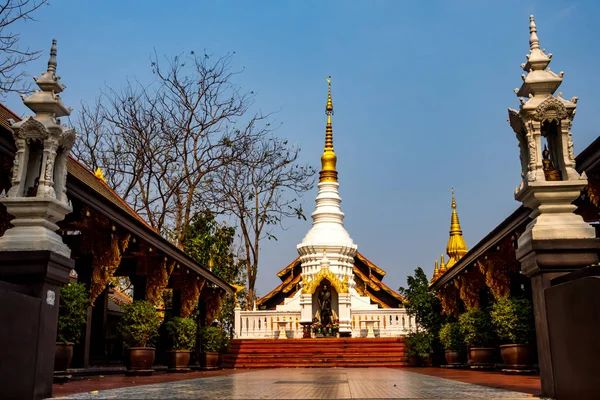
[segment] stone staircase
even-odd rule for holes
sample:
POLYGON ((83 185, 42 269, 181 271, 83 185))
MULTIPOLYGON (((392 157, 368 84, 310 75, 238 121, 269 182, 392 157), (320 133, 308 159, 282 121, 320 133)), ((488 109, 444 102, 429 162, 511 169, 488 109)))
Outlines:
POLYGON ((269 368, 286 367, 290 368, 301 367, 401 367, 407 365, 406 361, 404 337, 394 337, 392 338, 347 338, 299 339, 240 339, 232 340, 228 353, 223 356, 223 368, 269 368))

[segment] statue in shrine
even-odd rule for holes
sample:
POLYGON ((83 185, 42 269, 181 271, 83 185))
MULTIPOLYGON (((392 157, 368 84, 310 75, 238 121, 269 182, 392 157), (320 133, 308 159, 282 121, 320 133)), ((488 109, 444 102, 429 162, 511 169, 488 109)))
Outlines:
POLYGON ((543 152, 543 160, 542 158, 543 169, 546 181, 558 181, 562 180, 560 171, 555 168, 553 161, 549 158, 550 153, 546 145, 543 152))
POLYGON ((326 284, 324 285, 320 292, 318 297, 319 305, 320 317, 320 321, 323 326, 327 326, 327 325, 332 323, 332 318, 331 299, 332 295, 326 284))

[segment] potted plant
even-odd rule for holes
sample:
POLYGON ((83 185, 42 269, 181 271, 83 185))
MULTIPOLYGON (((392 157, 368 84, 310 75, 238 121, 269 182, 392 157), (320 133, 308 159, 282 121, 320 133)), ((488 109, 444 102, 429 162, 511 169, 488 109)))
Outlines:
POLYGON ((464 346, 464 338, 461 332, 459 323, 454 322, 451 322, 444 324, 440 330, 439 335, 440 341, 444 347, 445 351, 445 358, 448 365, 462 365, 464 362, 463 354, 462 350, 464 346))
POLYGON ((221 329, 217 327, 203 327, 200 332, 203 351, 201 354, 202 358, 202 367, 209 369, 218 368, 219 360, 219 353, 222 349, 224 340, 223 333, 221 329))
POLYGON ((165 327, 170 343, 170 349, 168 352, 168 372, 185 372, 190 370, 188 367, 190 361, 191 351, 195 345, 197 328, 196 322, 188 318, 175 317, 170 319, 165 323, 165 327))
POLYGON ((429 366, 431 363, 431 355, 433 351, 431 334, 424 331, 420 331, 416 332, 412 332, 406 335, 405 340, 407 350, 406 352, 410 366, 429 366))
POLYGON ((530 300, 523 298, 514 298, 504 297, 497 301, 492 307, 491 314, 492 322, 496 330, 498 337, 504 344, 500 346, 503 363, 513 369, 520 369, 529 368, 533 363, 533 358, 534 352, 531 346, 535 336, 533 307, 530 300))
POLYGON ((73 354, 73 348, 74 344, 79 342, 85 325, 87 321, 87 310, 90 301, 88 292, 84 284, 72 281, 69 284, 61 288, 59 302, 59 307, 57 329, 57 338, 54 371, 66 371, 70 366, 73 354))
POLYGON ((152 368, 155 357, 155 348, 151 347, 154 339, 158 334, 158 329, 161 324, 161 320, 157 313, 155 308, 150 302, 144 301, 135 301, 122 307, 123 315, 118 330, 127 347, 127 356, 126 360, 127 374, 132 375, 151 375, 153 371, 152 368))
POLYGON ((495 340, 491 319, 488 313, 479 309, 473 309, 462 314, 459 318, 460 330, 464 337, 464 341, 467 345, 471 346, 469 351, 471 362, 474 366, 492 366, 496 349, 492 346, 495 340))

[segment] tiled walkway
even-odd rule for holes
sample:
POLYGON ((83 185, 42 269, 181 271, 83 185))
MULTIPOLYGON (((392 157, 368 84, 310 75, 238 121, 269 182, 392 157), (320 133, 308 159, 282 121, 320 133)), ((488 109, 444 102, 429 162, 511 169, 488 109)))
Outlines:
POLYGON ((405 369, 371 368, 366 369, 358 368, 349 369, 334 368, 330 369, 277 369, 261 370, 195 379, 76 394, 67 398, 92 399, 264 399, 399 399, 405 398, 418 399, 519 399, 530 397, 528 393, 510 391, 472 384, 409 371, 405 369))

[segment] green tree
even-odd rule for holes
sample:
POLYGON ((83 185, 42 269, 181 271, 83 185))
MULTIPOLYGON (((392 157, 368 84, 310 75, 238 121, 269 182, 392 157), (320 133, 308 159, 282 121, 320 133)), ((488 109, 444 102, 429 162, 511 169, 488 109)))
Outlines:
MULTIPOLYGON (((425 329, 430 351, 436 354, 441 354, 442 347, 439 338, 439 333, 442 325, 445 321, 445 317, 441 314, 441 304, 439 300, 432 291, 429 290, 429 282, 426 275, 421 267, 417 267, 414 272, 413 276, 407 276, 407 288, 400 287, 399 292, 405 299, 404 304, 407 314, 414 317, 417 325, 417 334, 420 328, 425 329)), ((420 351, 418 348, 412 351, 420 351)))
POLYGON ((400 287, 399 292, 405 299, 404 306, 408 315, 413 316, 418 326, 437 336, 443 322, 444 318, 441 313, 441 304, 439 300, 432 291, 429 290, 429 282, 424 272, 421 267, 417 267, 414 272, 414 276, 407 276, 407 288, 400 287))
MULTIPOLYGON (((214 214, 208 211, 204 211, 193 215, 184 243, 184 251, 202 265, 207 266, 212 264, 212 272, 229 283, 236 285, 245 285, 244 264, 237 260, 234 251, 235 228, 229 226, 216 220, 214 214)), ((235 300, 234 296, 228 296, 224 301, 220 312, 217 318, 223 324, 223 329, 232 334, 234 327, 234 314, 235 300)), ((243 297, 243 292, 237 294, 243 297)))

